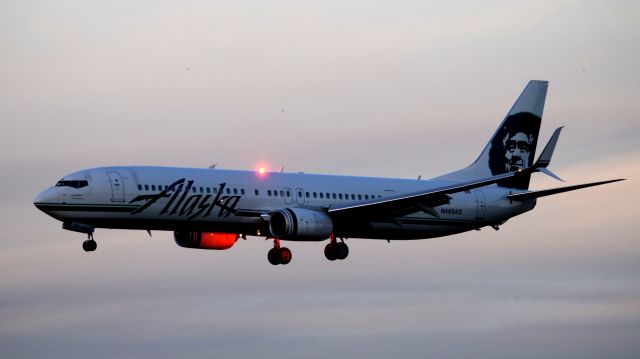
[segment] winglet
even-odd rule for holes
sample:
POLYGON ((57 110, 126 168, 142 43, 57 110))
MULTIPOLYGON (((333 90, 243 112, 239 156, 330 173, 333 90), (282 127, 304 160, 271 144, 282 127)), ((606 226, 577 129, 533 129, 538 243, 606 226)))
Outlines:
POLYGON ((564 127, 564 125, 556 129, 543 150, 535 163, 531 168, 536 172, 541 172, 546 174, 553 178, 563 182, 565 181, 546 168, 550 164, 552 156, 559 138, 561 131, 564 127))
POLYGON ((538 159, 534 165, 534 168, 545 168, 549 165, 558 140, 562 129, 565 127, 563 125, 555 130, 553 134, 543 150, 538 158, 538 159))

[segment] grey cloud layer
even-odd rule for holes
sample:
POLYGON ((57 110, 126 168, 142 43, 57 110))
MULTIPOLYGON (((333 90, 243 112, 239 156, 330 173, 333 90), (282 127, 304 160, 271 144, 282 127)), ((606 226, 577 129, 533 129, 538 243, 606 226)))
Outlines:
MULTIPOLYGON (((638 45, 638 5, 633 2, 472 2, 452 4, 413 2, 232 3, 114 2, 103 3, 22 1, 0 3, 0 181, 4 188, 0 203, 0 357, 301 357, 444 358, 637 357, 640 332, 640 297, 637 207, 640 151, 638 45), (253 237, 224 253, 176 248, 169 234, 99 230, 100 250, 88 256, 80 250, 81 235, 62 231, 59 224, 37 211, 30 202, 38 191, 74 169, 104 165, 145 164, 250 168, 261 161, 295 171, 402 177, 431 176, 466 165, 474 159, 527 81, 533 78, 551 80, 541 135, 546 139, 557 126, 566 125, 551 168, 571 183, 618 177, 631 178, 627 182, 541 200, 533 213, 509 221, 498 233, 490 229, 447 238, 404 243, 352 240, 349 261, 328 264, 318 243, 291 243, 295 261, 286 268, 272 268, 266 261, 267 242, 253 237)), ((539 175, 533 181, 540 188, 559 185, 539 175)))

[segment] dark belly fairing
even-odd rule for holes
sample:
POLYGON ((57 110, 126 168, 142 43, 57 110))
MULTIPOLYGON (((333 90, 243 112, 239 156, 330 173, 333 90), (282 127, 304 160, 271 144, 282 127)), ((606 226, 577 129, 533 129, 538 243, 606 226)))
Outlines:
POLYGON ((404 223, 400 226, 394 223, 389 223, 371 222, 368 229, 347 231, 341 232, 336 232, 337 236, 349 238, 363 238, 388 240, 413 240, 439 237, 468 231, 477 228, 472 224, 462 224, 458 223, 454 224, 435 223, 431 224, 410 224, 404 223))

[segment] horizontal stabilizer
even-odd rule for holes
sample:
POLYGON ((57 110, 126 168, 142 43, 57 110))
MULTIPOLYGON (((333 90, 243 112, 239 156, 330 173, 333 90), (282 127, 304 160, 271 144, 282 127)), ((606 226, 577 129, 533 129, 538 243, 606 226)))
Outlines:
POLYGON ((561 193, 580 189, 595 186, 616 182, 624 180, 625 179, 613 179, 615 180, 610 180, 576 185, 543 190, 526 192, 517 194, 508 195, 507 197, 511 200, 522 201, 561 193))
POLYGON ((562 182, 566 182, 548 169, 543 167, 539 167, 541 168, 537 168, 536 171, 544 173, 553 178, 562 182))

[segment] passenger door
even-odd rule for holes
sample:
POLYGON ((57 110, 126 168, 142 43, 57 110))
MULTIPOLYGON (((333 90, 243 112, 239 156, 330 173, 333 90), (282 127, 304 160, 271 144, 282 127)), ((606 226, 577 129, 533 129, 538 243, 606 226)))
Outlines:
POLYGON ((124 190, 124 186, 120 172, 110 171, 107 174, 109 178, 111 189, 112 194, 111 201, 114 202, 125 202, 124 194, 125 196, 124 190))

